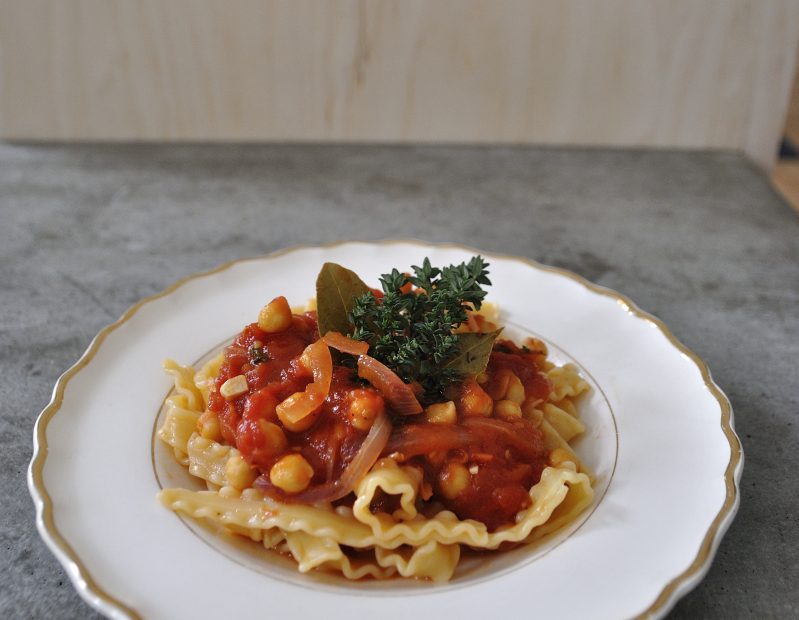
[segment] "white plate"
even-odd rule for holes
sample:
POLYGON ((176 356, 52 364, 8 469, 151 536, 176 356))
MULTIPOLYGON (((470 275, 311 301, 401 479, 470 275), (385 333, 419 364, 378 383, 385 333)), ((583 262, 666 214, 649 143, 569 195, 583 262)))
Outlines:
POLYGON ((160 369, 165 356, 193 363, 252 320, 264 301, 283 294, 295 305, 312 297, 316 275, 323 261, 342 262, 370 282, 394 266, 405 268, 429 256, 433 264, 457 263, 478 252, 470 248, 405 241, 293 248, 265 257, 235 262, 187 279, 131 308, 118 322, 100 332, 80 361, 59 379, 51 402, 37 421, 29 479, 40 533, 67 571, 81 596, 98 610, 114 618, 198 618, 211 616, 292 618, 324 613, 325 618, 441 616, 457 618, 514 617, 518 614, 565 618, 661 617, 703 577, 736 511, 743 452, 733 429, 731 407, 702 362, 675 339, 662 322, 638 309, 630 300, 568 272, 521 259, 491 255, 489 299, 499 303, 514 335, 534 331, 551 344, 555 360, 576 362, 595 388, 580 407, 588 431, 577 448, 597 473, 595 504, 572 526, 534 546, 463 563, 452 582, 443 586, 404 580, 352 583, 331 576, 299 575, 292 564, 254 546, 225 540, 163 508, 154 498, 160 486, 191 483, 153 440, 153 427, 171 383, 160 369))

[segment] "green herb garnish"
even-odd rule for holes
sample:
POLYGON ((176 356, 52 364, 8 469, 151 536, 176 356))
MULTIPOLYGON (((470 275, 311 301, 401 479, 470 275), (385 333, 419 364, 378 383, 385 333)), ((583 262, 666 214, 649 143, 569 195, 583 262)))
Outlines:
POLYGON ((248 353, 249 361, 252 365, 256 365, 270 360, 268 355, 262 346, 257 346, 253 344, 248 349, 248 353))
POLYGON ((354 327, 351 337, 370 343, 369 354, 385 364, 407 383, 418 382, 424 390, 427 401, 437 399, 449 385, 466 377, 478 374, 485 369, 493 343, 500 331, 484 334, 453 334, 454 329, 467 320, 467 311, 472 308, 479 310, 486 293, 480 285, 489 285, 487 264, 481 256, 475 256, 467 263, 440 269, 432 266, 426 257, 421 267, 413 266, 413 275, 406 275, 395 269, 379 278, 385 296, 380 300, 370 290, 356 297, 349 313, 349 320, 354 327), (422 290, 402 292, 409 283, 422 290))

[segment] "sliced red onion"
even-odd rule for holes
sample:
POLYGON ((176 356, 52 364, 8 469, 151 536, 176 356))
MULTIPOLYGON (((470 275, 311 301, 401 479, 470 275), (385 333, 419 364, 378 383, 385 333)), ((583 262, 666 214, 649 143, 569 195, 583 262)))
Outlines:
POLYGON ((448 425, 429 423, 411 424, 395 429, 383 453, 390 454, 399 453, 406 459, 437 451, 446 451, 466 447, 473 438, 472 434, 466 429, 458 425, 448 425))
POLYGON ((395 429, 384 451, 386 455, 399 453, 406 459, 439 451, 446 451, 478 445, 483 438, 499 439, 501 444, 528 458, 534 458, 539 451, 541 438, 537 430, 527 423, 521 420, 516 424, 492 418, 471 417, 464 419, 459 425, 446 425, 430 423, 410 424, 395 429))
POLYGON ((415 415, 421 413, 423 409, 414 393, 413 389, 389 368, 371 356, 361 354, 358 359, 358 375, 372 384, 383 396, 395 413, 399 415, 415 415))
POLYGON ((519 455, 528 458, 534 458, 540 451, 543 442, 541 433, 528 422, 522 418, 515 422, 511 422, 494 418, 478 417, 470 417, 463 420, 462 425, 472 434, 473 440, 478 439, 480 434, 492 434, 496 436, 500 436, 504 445, 517 451, 519 455))
POLYGON ((350 338, 338 332, 329 331, 321 338, 328 346, 338 350, 340 352, 358 356, 367 354, 369 347, 368 343, 350 338))
POLYGON ((352 492, 361 479, 366 475, 378 459, 383 451, 391 434, 392 427, 389 417, 385 412, 381 412, 377 417, 357 453, 344 470, 338 479, 306 490, 297 494, 276 496, 269 492, 274 488, 264 480, 256 485, 275 499, 288 503, 316 504, 326 502, 331 502, 342 498, 352 492))

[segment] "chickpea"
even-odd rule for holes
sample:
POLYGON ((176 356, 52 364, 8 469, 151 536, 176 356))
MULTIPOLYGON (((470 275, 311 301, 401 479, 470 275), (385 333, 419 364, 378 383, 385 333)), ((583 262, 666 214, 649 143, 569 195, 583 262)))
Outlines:
POLYGON ((228 458, 225 465, 225 474, 229 485, 240 491, 251 486, 257 476, 257 472, 239 455, 236 454, 228 458))
POLYGON ((292 314, 288 302, 284 296, 278 296, 262 308, 259 314, 258 321, 259 327, 266 332, 271 333, 282 332, 292 325, 292 314))
POLYGON ((299 454, 291 454, 281 458, 270 470, 270 481, 277 487, 289 494, 296 494, 306 489, 314 475, 314 470, 304 457, 299 454))
POLYGON ((287 448, 288 442, 282 429, 277 425, 262 419, 258 422, 264 441, 263 445, 270 453, 275 454, 282 452, 287 448))
POLYGON ((439 481, 442 494, 449 499, 453 499, 463 492, 470 482, 470 475, 468 469, 462 464, 450 462, 444 467, 439 475, 439 481))
POLYGON ((495 403, 494 408, 494 412, 495 416, 503 419, 520 418, 522 414, 520 405, 511 400, 500 400, 495 403))
POLYGON ((464 382, 458 400, 458 409, 461 414, 468 417, 473 416, 477 416, 486 417, 491 415, 493 404, 493 400, 475 380, 471 379, 464 382))
POLYGON ((348 419, 354 428, 363 431, 368 431, 372 426, 375 420, 385 409, 384 399, 381 395, 372 390, 364 389, 355 389, 350 392, 348 396, 349 404, 347 410, 348 419))
POLYGON ((512 373, 509 378, 508 386, 504 398, 520 405, 525 401, 525 388, 518 376, 512 373))
POLYGON ((425 411, 425 417, 428 422, 438 424, 455 424, 457 420, 457 413, 455 403, 452 401, 446 401, 448 402, 431 404, 425 411))
POLYGON ((221 439, 221 430, 216 413, 210 410, 206 410, 198 419, 197 424, 197 428, 199 433, 203 438, 219 442, 221 439))

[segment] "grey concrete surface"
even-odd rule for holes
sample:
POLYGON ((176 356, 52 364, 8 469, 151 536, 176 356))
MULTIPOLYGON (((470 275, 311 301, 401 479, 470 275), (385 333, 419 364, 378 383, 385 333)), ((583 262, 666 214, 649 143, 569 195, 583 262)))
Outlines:
POLYGON ((96 616, 78 597, 60 566, 38 537, 25 479, 34 421, 47 402, 57 377, 77 360, 96 332, 140 298, 158 292, 178 278, 235 258, 266 253, 292 244, 393 237, 462 242, 491 251, 521 255, 571 269, 596 282, 620 290, 665 321, 683 342, 705 359, 735 407, 736 425, 747 452, 739 513, 706 579, 676 606, 671 618, 786 618, 799 616, 799 533, 796 496, 799 468, 797 359, 799 355, 799 218, 772 190, 765 176, 740 156, 731 153, 502 148, 402 148, 343 146, 68 146, 0 145, 0 478, 0 618, 84 618, 96 616))

